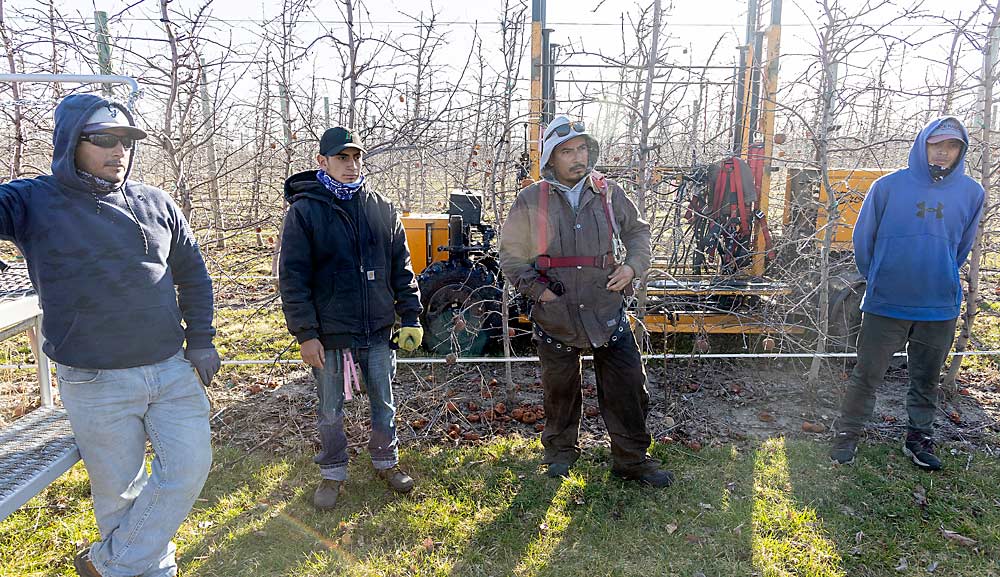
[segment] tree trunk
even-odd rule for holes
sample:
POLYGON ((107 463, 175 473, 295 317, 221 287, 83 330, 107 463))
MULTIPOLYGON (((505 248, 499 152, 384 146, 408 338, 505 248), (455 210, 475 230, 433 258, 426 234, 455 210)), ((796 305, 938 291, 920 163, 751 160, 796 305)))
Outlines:
POLYGON ((225 249, 225 239, 224 222, 221 207, 217 177, 219 173, 215 144, 215 123, 214 106, 210 101, 207 86, 208 82, 204 59, 200 61, 201 66, 200 91, 203 122, 208 133, 208 137, 206 141, 206 150, 209 174, 208 182, 213 221, 216 237, 216 249, 225 249))
MULTIPOLYGON (((650 112, 653 82, 655 78, 662 10, 660 0, 653 0, 653 17, 650 47, 647 55, 645 84, 643 93, 640 126, 638 181, 637 201, 640 213, 643 219, 648 221, 647 208, 647 195, 651 187, 652 177, 652 167, 650 161, 649 137, 651 130, 650 112)), ((637 310, 636 337, 641 351, 645 350, 648 337, 644 322, 647 297, 646 283, 648 272, 639 279, 639 288, 637 294, 637 310)))
MULTIPOLYGON (((981 183, 985 191, 983 214, 987 216, 990 203, 990 190, 992 178, 992 167, 990 129, 992 124, 993 87, 995 75, 994 69, 998 48, 1000 27, 1000 1, 997 2, 989 29, 987 48, 984 53, 982 80, 983 89, 981 135, 982 157, 981 164, 982 170, 981 183)), ((969 263, 968 289, 965 312, 962 318, 960 334, 954 346, 957 353, 965 350, 970 340, 972 327, 979 309, 979 292, 980 264, 982 260, 984 225, 982 220, 977 231, 969 263)), ((956 381, 963 357, 954 356, 943 381, 943 390, 950 395, 957 392, 956 381)))

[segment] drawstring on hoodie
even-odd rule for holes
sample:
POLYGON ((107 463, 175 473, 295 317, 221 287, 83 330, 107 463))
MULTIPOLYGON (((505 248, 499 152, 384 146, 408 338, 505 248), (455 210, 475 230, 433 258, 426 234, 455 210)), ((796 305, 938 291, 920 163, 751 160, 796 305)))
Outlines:
POLYGON ((139 232, 141 238, 143 242, 144 254, 149 255, 149 248, 148 239, 128 198, 126 191, 126 186, 123 184, 120 189, 122 196, 139 232))
POLYGON ((111 182, 81 170, 77 168, 76 172, 78 177, 90 187, 90 192, 95 201, 96 214, 101 214, 101 204, 100 193, 109 194, 117 190, 121 193, 124 202, 137 228, 143 244, 144 254, 149 255, 149 246, 148 239, 130 202, 126 190, 126 184, 116 185, 111 182))

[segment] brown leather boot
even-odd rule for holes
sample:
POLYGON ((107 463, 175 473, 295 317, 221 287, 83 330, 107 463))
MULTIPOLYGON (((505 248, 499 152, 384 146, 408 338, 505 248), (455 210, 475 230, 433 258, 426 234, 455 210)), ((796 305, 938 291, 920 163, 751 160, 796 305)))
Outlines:
POLYGON ((387 469, 377 470, 378 476, 386 481, 394 491, 401 493, 408 493, 414 488, 414 480, 400 469, 398 465, 387 469))
POLYGON ((313 498, 313 503, 316 508, 322 510, 328 510, 334 508, 337 502, 343 482, 334 480, 323 479, 315 491, 313 498))

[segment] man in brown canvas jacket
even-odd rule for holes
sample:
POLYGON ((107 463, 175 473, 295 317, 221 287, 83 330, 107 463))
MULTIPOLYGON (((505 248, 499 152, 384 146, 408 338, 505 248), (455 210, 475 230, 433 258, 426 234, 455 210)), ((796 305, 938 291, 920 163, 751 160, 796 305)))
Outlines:
POLYGON ((624 310, 623 292, 650 266, 650 233, 648 224, 640 218, 636 207, 619 186, 593 171, 600 153, 597 141, 586 132, 584 124, 558 115, 543 133, 541 162, 543 179, 521 190, 502 229, 499 260, 504 273, 532 303, 533 336, 541 362, 546 426, 541 439, 549 477, 565 477, 581 453, 578 441, 582 402, 581 354, 588 349, 593 351, 599 407, 611 439, 614 475, 660 488, 670 485, 674 477, 646 453, 652 439, 645 424, 649 400, 643 363, 624 310))

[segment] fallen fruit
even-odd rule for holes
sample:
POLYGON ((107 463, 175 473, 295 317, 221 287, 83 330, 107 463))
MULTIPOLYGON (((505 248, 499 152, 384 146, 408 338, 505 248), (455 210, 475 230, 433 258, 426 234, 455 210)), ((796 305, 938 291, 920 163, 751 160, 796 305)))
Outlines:
POLYGON ((591 405, 585 408, 585 415, 592 418, 598 416, 599 412, 597 407, 591 405))
POLYGON ((759 413, 758 417, 760 421, 765 422, 772 422, 776 419, 773 415, 768 412, 764 411, 764 412, 759 413))
POLYGON ((697 452, 701 450, 702 446, 700 442, 692 439, 693 440, 688 440, 685 444, 690 450, 697 452))
POLYGON ((456 353, 452 352, 452 353, 447 354, 445 359, 446 363, 447 364, 451 365, 456 364, 458 360, 458 356, 456 353))
POLYGON ((467 432, 462 435, 463 439, 467 441, 476 441, 480 439, 480 435, 478 433, 472 432, 467 432))
POLYGON ((762 349, 766 352, 770 352, 774 350, 775 346, 775 339, 771 338, 772 337, 768 337, 762 340, 762 349))
POLYGON ((528 424, 533 424, 537 421, 537 417, 534 412, 530 411, 524 413, 521 419, 523 423, 528 424))
POLYGON ((410 422, 411 427, 415 429, 421 429, 427 425, 428 420, 424 418, 419 418, 410 422))
POLYGON ((535 431, 538 432, 542 432, 546 426, 542 423, 536 423, 535 426, 535 431))
POLYGON ((478 411, 480 406, 476 403, 471 401, 467 403, 467 409, 470 411, 478 411))
POLYGON ((456 404, 452 401, 448 401, 445 405, 445 409, 449 412, 453 413, 458 412, 458 408, 456 404))
POLYGON ((808 421, 804 421, 801 427, 804 432, 817 433, 822 433, 826 431, 827 427, 822 423, 815 423, 808 421))
POLYGON ((507 409, 505 403, 501 402, 500 402, 495 405, 493 410, 499 415, 504 415, 507 411, 507 409))
POLYGON ((474 413, 469 415, 468 415, 467 419, 469 422, 476 423, 480 422, 481 418, 479 414, 478 413, 474 413))
POLYGON ((524 410, 519 407, 514 409, 511 412, 511 417, 516 420, 521 420, 524 414, 524 410))

